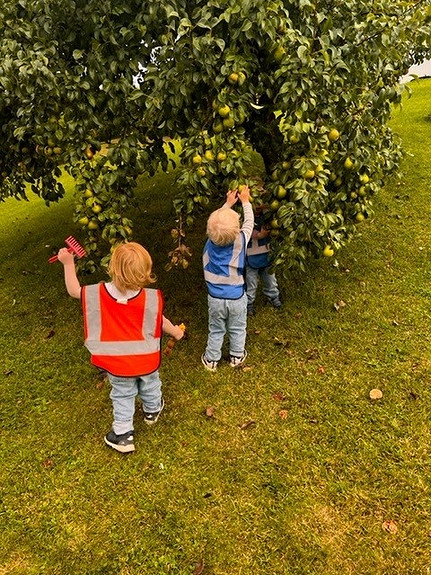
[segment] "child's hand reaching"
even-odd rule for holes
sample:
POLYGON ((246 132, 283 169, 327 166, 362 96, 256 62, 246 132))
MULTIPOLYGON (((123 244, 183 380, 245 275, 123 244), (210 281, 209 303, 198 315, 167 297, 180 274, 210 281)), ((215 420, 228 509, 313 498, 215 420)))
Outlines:
POLYGON ((237 202, 238 198, 238 191, 236 190, 230 190, 227 192, 226 199, 226 203, 228 207, 231 207, 237 202))
POLYGON ((250 201, 250 188, 246 185, 242 185, 244 186, 240 186, 240 189, 237 194, 242 204, 250 201))
POLYGON ((268 237, 270 233, 270 230, 268 229, 269 228, 263 227, 258 231, 257 230, 256 234, 255 236, 253 231, 253 237, 256 239, 262 239, 268 237))
POLYGON ((61 248, 58 253, 58 261, 60 261, 64 266, 67 265, 74 265, 74 255, 66 248, 61 248))

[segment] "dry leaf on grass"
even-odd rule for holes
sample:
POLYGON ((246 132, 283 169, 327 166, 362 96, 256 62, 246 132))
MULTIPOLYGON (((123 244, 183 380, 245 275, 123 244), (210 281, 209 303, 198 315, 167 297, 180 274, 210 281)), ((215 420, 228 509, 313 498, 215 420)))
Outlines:
POLYGON ((290 346, 290 341, 285 339, 283 339, 283 340, 275 336, 274 336, 273 340, 275 345, 280 346, 281 346, 284 348, 290 346))
POLYGON ((243 430, 247 429, 250 426, 257 423, 256 422, 255 420, 250 420, 240 425, 240 429, 243 430))
POLYGON ((379 399, 381 399, 383 395, 382 391, 380 389, 374 388, 376 389, 372 389, 369 393, 369 397, 374 400, 379 399))
POLYGON ((285 395, 281 392, 276 393, 272 394, 272 399, 276 400, 277 401, 284 401, 286 399, 285 395))
POLYGON ((316 348, 309 348, 305 350, 305 352, 307 355, 307 361, 313 361, 319 357, 319 350, 316 348))
POLYGON ((204 561, 201 559, 196 565, 193 572, 193 575, 202 575, 202 574, 204 570, 204 561))
POLYGON ((391 520, 387 520, 382 523, 382 529, 389 533, 395 534, 398 530, 398 528, 395 522, 391 520))
POLYGON ((283 419, 286 419, 288 415, 288 411, 286 410, 280 410, 279 413, 279 417, 283 419))
POLYGON ((214 415, 215 407, 213 406, 208 406, 205 411, 205 415, 209 418, 212 418, 214 415))

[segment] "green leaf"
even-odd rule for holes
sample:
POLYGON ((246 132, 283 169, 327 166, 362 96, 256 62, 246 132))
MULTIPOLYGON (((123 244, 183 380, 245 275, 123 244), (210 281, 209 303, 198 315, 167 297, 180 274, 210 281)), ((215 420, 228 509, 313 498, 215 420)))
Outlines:
POLYGON ((303 45, 298 48, 297 53, 300 60, 304 62, 306 61, 306 57, 305 57, 308 51, 308 47, 307 47, 303 45))

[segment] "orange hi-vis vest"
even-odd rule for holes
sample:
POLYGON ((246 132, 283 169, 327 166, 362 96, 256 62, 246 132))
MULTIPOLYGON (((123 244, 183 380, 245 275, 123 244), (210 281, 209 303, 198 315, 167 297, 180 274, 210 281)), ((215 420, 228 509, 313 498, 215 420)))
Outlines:
POLYGON ((163 300, 161 290, 144 288, 135 297, 128 299, 126 303, 119 302, 109 294, 104 283, 82 287, 81 296, 84 318, 85 345, 91 354, 91 362, 98 367, 103 369, 112 374, 121 377, 135 377, 152 373, 159 368, 161 361, 161 352, 160 345, 162 334, 163 312, 163 300))

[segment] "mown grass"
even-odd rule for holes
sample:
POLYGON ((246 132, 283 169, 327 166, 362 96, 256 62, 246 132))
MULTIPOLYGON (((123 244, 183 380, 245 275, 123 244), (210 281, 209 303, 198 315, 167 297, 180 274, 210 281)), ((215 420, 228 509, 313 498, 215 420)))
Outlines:
POLYGON ((413 95, 394 116, 392 126, 401 135, 407 152, 402 178, 390 184, 376 200, 376 218, 361 225, 361 234, 340 254, 338 269, 329 261, 311 262, 306 273, 280 279, 286 305, 280 314, 260 302, 257 315, 249 322, 247 370, 233 371, 223 364, 215 375, 204 371, 199 360, 206 341, 206 298, 200 263, 204 222, 198 224, 190 239, 196 254, 188 271, 163 271, 171 242, 173 175, 160 175, 141 184, 141 210, 134 213, 136 238, 150 249, 166 300, 166 315, 176 322, 185 321, 191 337, 177 345, 161 369, 167 408, 156 427, 148 429, 136 413, 136 453, 123 457, 104 446, 103 437, 112 424, 108 385, 98 378, 83 347, 79 304, 66 296, 60 265, 47 265, 47 258, 69 233, 81 233, 70 225, 71 193, 59 204, 48 209, 37 199, 29 203, 10 201, 0 205, 0 341, 2 352, 0 395, 1 435, 0 574, 101 575, 192 574, 200 561, 205 575, 245 574, 304 575, 425 575, 431 571, 430 449, 431 297, 429 197, 431 126, 431 79, 415 82, 413 95), (383 399, 373 402, 368 394, 373 387, 383 390, 383 399), (381 529, 384 521, 393 521, 398 529, 393 534, 381 529), (213 418, 205 415, 208 406, 215 408, 213 418))

